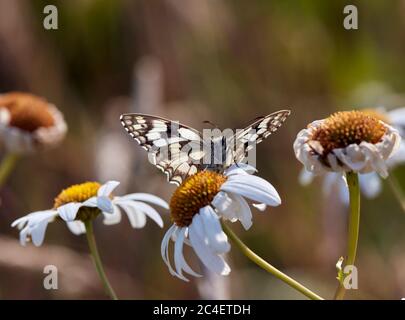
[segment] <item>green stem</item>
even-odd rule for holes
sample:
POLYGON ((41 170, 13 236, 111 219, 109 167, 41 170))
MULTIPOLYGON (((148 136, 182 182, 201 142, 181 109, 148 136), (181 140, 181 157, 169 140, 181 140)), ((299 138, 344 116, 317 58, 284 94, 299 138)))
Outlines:
MULTIPOLYGON (((348 232, 347 253, 347 257, 344 264, 345 266, 349 265, 354 266, 356 255, 359 235, 360 215, 360 190, 359 183, 358 174, 353 172, 348 172, 346 175, 349 192, 350 200, 350 211, 348 232)), ((335 300, 343 300, 346 290, 343 284, 343 280, 341 280, 335 294, 335 300)))
POLYGON ((242 241, 225 223, 221 223, 224 231, 230 239, 232 239, 245 256, 247 257, 256 264, 263 269, 272 274, 276 277, 284 282, 304 295, 313 300, 325 300, 295 280, 281 272, 281 271, 271 265, 263 259, 256 254, 248 247, 242 241))
POLYGON ((96 243, 93 229, 93 225, 91 220, 87 220, 85 223, 86 233, 88 243, 94 264, 101 280, 108 295, 114 300, 118 300, 118 299, 112 287, 109 282, 104 270, 98 251, 96 243))
POLYGON ((393 174, 392 174, 388 176, 387 180, 393 192, 403 211, 405 211, 405 197, 401 187, 398 181, 393 174))
POLYGON ((19 155, 15 153, 8 153, 3 159, 0 166, 0 187, 2 187, 5 182, 10 174, 14 168, 18 159, 19 159, 19 155))

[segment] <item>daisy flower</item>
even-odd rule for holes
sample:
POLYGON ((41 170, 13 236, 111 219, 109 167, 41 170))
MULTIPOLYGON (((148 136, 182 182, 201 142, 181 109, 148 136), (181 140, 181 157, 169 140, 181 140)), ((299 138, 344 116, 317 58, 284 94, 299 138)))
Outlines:
POLYGON ((304 165, 306 170, 315 174, 334 172, 346 172, 365 173, 376 172, 385 179, 388 175, 387 161, 394 152, 400 147, 401 139, 399 132, 395 128, 384 122, 370 115, 360 111, 346 111, 344 112, 338 112, 325 119, 312 122, 306 129, 301 130, 298 134, 293 146, 297 159, 304 165))
POLYGON ((253 205, 263 211, 266 205, 277 206, 281 204, 281 200, 275 188, 267 181, 251 174, 252 167, 235 165, 226 170, 223 174, 207 170, 196 173, 185 180, 175 191, 170 202, 170 211, 173 224, 166 233, 162 241, 161 248, 162 258, 168 267, 171 274, 183 280, 188 281, 182 271, 194 276, 201 276, 189 266, 184 257, 183 252, 184 244, 191 246, 198 257, 209 270, 221 275, 228 275, 231 269, 222 256, 230 250, 230 245, 220 223, 220 218, 234 222, 239 220, 245 229, 249 229, 252 224, 252 212, 245 198, 257 203, 253 205), (174 242, 174 268, 170 261, 169 250, 170 239, 174 242))
POLYGON ((67 131, 67 127, 62 114, 56 107, 48 102, 44 99, 30 94, 18 92, 13 92, 0 95, 0 139, 5 146, 8 152, 15 153, 29 153, 45 147, 53 146, 59 143, 64 137, 67 131))
POLYGON ((73 233, 78 235, 86 232, 84 222, 95 219, 99 215, 104 216, 104 223, 108 225, 120 222, 122 211, 126 214, 131 224, 135 228, 142 228, 146 222, 146 217, 150 218, 154 221, 161 227, 163 227, 163 222, 157 211, 147 203, 150 203, 168 209, 167 203, 161 199, 153 195, 144 193, 137 193, 120 196, 116 196, 112 193, 119 184, 117 181, 109 181, 102 185, 97 182, 87 182, 69 187, 61 192, 55 199, 53 208, 48 210, 33 212, 12 222, 12 227, 17 227, 20 231, 20 244, 25 245, 30 239, 35 246, 40 246, 43 242, 48 224, 58 219, 58 218, 66 222, 68 227, 73 233))
MULTIPOLYGON (((388 124, 398 131, 401 137, 404 138, 405 134, 405 108, 400 108, 389 111, 387 111, 383 108, 378 108, 374 109, 367 109, 359 110, 364 113, 388 124)), ((332 190, 338 190, 338 194, 340 201, 348 205, 349 201, 346 179, 342 174, 333 172, 325 174, 323 181, 323 187, 324 195, 326 196, 331 193, 332 190)), ((359 175, 360 190, 365 197, 371 199, 379 195, 382 189, 382 183, 378 174, 374 172, 359 175)), ((405 163, 405 142, 402 138, 397 151, 385 161, 389 170, 397 166, 405 163)), ((314 174, 303 168, 299 177, 299 182, 305 186, 311 183, 314 178, 314 174)))
MULTIPOLYGON (((336 113, 325 119, 312 122, 308 127, 299 132, 293 146, 297 158, 304 166, 307 171, 315 174, 336 173, 345 175, 349 197, 350 211, 348 226, 347 253, 345 261, 345 265, 354 265, 356 257, 360 222, 360 186, 358 174, 367 174, 375 172, 385 179, 388 175, 388 167, 387 160, 400 148, 401 138, 398 130, 373 115, 360 111, 347 111, 336 113)), ((338 276, 339 284, 335 294, 335 299, 343 299, 346 291, 344 284, 345 277, 338 276)))

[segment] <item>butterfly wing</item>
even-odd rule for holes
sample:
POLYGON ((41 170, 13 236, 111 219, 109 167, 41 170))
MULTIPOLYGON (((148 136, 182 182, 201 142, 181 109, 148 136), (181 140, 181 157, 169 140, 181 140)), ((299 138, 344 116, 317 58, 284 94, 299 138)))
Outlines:
POLYGON ((202 160, 204 156, 203 139, 201 134, 196 130, 180 123, 159 117, 141 114, 123 114, 120 119, 125 129, 139 144, 143 148, 148 152, 150 161, 158 168, 166 174, 169 182, 179 185, 189 176, 194 174, 202 169, 202 160))
POLYGON ((279 129, 291 112, 288 110, 283 110, 272 113, 266 116, 257 118, 252 124, 241 130, 234 135, 227 144, 225 168, 235 163, 242 163, 248 155, 248 152, 252 149, 259 143, 279 129))

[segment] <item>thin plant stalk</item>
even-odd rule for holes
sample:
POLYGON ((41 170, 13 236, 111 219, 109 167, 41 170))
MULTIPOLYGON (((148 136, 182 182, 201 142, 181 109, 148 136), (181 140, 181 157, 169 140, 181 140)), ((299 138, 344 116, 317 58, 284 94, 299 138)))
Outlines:
MULTIPOLYGON (((350 203, 350 211, 348 232, 347 251, 347 256, 344 265, 347 266, 354 266, 357 250, 359 234, 360 218, 360 191, 358 174, 353 172, 347 172, 346 177, 349 191, 350 203)), ((335 293, 334 299, 339 300, 343 300, 346 292, 346 289, 344 285, 344 279, 339 279, 339 285, 335 293)))
POLYGON ((227 235, 236 245, 246 257, 263 269, 276 277, 287 284, 307 297, 313 300, 324 300, 324 299, 301 284, 292 278, 282 272, 267 262, 251 250, 225 223, 222 223, 223 230, 227 235))
POLYGON ((87 220, 85 223, 86 234, 89 247, 90 251, 95 267, 100 278, 102 282, 106 292, 112 300, 119 300, 113 289, 105 273, 97 247, 93 229, 93 225, 91 220, 87 220))
POLYGON ((19 159, 19 155, 15 153, 8 153, 3 159, 0 165, 0 187, 2 187, 13 170, 14 169, 18 159, 19 159))

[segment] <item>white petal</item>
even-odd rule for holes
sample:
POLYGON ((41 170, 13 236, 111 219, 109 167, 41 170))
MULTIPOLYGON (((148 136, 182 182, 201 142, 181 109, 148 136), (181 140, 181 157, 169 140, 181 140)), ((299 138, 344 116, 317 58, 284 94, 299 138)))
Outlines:
POLYGON ((163 226, 163 221, 161 217, 157 211, 152 207, 142 202, 134 201, 133 200, 134 206, 136 206, 157 224, 158 226, 162 228, 163 226))
POLYGON ((201 220, 203 224, 206 236, 208 241, 208 245, 217 253, 219 254, 228 252, 230 249, 230 245, 228 239, 226 235, 223 231, 218 217, 210 206, 206 206, 202 208, 201 207, 199 215, 201 216, 201 220))
POLYGON ((210 270, 218 274, 224 275, 228 275, 230 272, 230 267, 221 256, 211 251, 211 250, 206 243, 203 238, 200 237, 197 225, 195 219, 199 215, 195 215, 192 222, 189 227, 189 238, 192 245, 197 255, 204 265, 210 270))
POLYGON ((264 203, 271 206, 277 206, 281 204, 281 200, 275 188, 268 182, 260 177, 248 175, 230 176, 227 181, 221 186, 221 190, 241 195, 250 199, 257 202, 264 203))
POLYGON ((380 178, 376 173, 372 172, 373 173, 363 174, 359 176, 360 189, 363 194, 368 198, 374 198, 378 195, 380 194, 382 187, 380 178))
POLYGON ((251 227, 252 223, 252 213, 248 204, 242 196, 235 194, 230 193, 228 194, 224 192, 219 192, 213 199, 212 203, 217 210, 220 215, 225 218, 233 222, 239 219, 246 231, 251 227))
POLYGON ((258 171, 257 170, 256 168, 250 165, 241 163, 239 164, 234 164, 228 168, 225 172, 225 175, 228 176, 239 174, 253 174, 258 171))
POLYGON ((183 266, 184 257, 183 256, 183 248, 184 238, 185 236, 184 231, 179 233, 175 243, 174 254, 174 261, 176 269, 177 274, 177 278, 178 277, 183 280, 188 282, 189 280, 185 277, 184 277, 182 272, 183 266))
POLYGON ((167 266, 169 270, 169 271, 172 275, 176 275, 176 274, 171 265, 170 262, 168 255, 169 247, 169 242, 173 232, 175 231, 177 227, 174 225, 172 225, 165 234, 162 240, 161 247, 161 254, 162 258, 167 266))
POLYGON ((267 207, 267 205, 263 203, 258 203, 260 204, 254 204, 252 205, 260 211, 265 211, 267 207))
POLYGON ((122 215, 121 216, 121 212, 118 206, 113 204, 114 211, 112 212, 114 213, 105 213, 103 212, 104 219, 103 222, 105 225, 112 225, 120 223, 122 215))
POLYGON ((120 199, 131 200, 135 200, 148 202, 162 207, 169 210, 169 206, 166 201, 154 195, 146 193, 132 193, 134 194, 130 194, 120 197, 120 199))
POLYGON ((97 199, 97 207, 102 211, 111 214, 115 211, 114 210, 113 204, 110 198, 106 196, 98 196, 97 199))
POLYGON ((146 218, 145 214, 134 205, 130 202, 117 202, 116 204, 122 208, 125 213, 126 213, 132 227, 135 228, 142 228, 145 226, 146 222, 146 218))
POLYGON ((57 208, 59 215, 63 220, 68 221, 74 221, 79 210, 83 205, 82 203, 68 203, 57 208))
POLYGON ((97 197, 92 197, 82 203, 83 206, 88 207, 97 207, 97 197))
POLYGON ((67 222, 67 225, 69 229, 72 233, 76 235, 80 235, 86 233, 86 231, 84 223, 80 221, 70 221, 72 222, 67 222))
POLYGON ((41 245, 44 239, 46 230, 48 223, 54 219, 59 213, 55 210, 45 210, 31 213, 28 215, 15 221, 12 226, 18 225, 22 227, 25 223, 25 227, 20 231, 20 243, 25 246, 28 236, 31 236, 34 245, 39 246, 41 245))
POLYGON ((313 180, 315 176, 312 172, 309 171, 304 168, 303 168, 300 173, 299 176, 299 182, 302 186, 306 186, 310 184, 313 180))
POLYGON ((105 197, 109 197, 112 192, 120 183, 121 182, 115 181, 108 181, 108 182, 101 186, 98 191, 97 195, 100 197, 104 196, 105 197))

